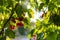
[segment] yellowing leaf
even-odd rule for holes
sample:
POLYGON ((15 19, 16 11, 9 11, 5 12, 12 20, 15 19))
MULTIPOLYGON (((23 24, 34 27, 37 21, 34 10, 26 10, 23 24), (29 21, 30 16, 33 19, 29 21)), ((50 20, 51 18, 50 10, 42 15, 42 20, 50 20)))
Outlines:
POLYGON ((42 32, 44 28, 43 27, 39 30, 38 30, 37 34, 38 32, 38 34, 42 32))
POLYGON ((16 24, 11 21, 10 20, 10 24, 16 26, 16 24))
POLYGON ((47 18, 50 14, 50 11, 49 11, 46 13, 47 15, 46 14, 47 18))
POLYGON ((34 14, 33 10, 29 9, 28 15, 30 15, 28 16, 34 18, 34 14))
POLYGON ((28 38, 31 38, 31 34, 30 35, 29 33, 28 38))
POLYGON ((37 20, 36 23, 36 27, 39 27, 41 22, 39 21, 41 20, 37 20))
POLYGON ((2 25, 3 23, 3 21, 0 22, 2 25))
POLYGON ((46 32, 46 29, 48 28, 44 28, 44 32, 46 32))
POLYGON ((43 17, 44 20, 42 21, 46 24, 48 24, 50 13, 50 11, 47 11, 46 14, 47 15, 43 17))
POLYGON ((9 13, 8 14, 4 14, 5 19, 9 19, 10 16, 9 13))
POLYGON ((48 24, 48 20, 50 19, 44 19, 44 23, 47 24, 48 24))
POLYGON ((34 33, 36 33, 38 30, 39 29, 35 29, 34 33))
POLYGON ((2 19, 4 20, 4 15, 2 15, 2 19))
POLYGON ((54 8, 55 12, 57 12, 57 8, 54 8))
POLYGON ((43 39, 46 39, 47 37, 47 33, 45 33, 43 39))
POLYGON ((2 28, 0 25, 0 30, 2 28))
POLYGON ((8 37, 6 37, 6 40, 12 40, 8 37))
POLYGON ((30 0, 30 2, 34 2, 34 0, 30 0))
POLYGON ((58 27, 58 30, 60 30, 60 27, 58 27))

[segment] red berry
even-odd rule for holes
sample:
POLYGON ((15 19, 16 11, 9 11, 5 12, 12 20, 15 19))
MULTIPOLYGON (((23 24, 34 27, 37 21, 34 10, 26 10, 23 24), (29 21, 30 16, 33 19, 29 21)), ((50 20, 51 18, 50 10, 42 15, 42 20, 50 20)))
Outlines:
POLYGON ((15 19, 13 18, 11 18, 11 21, 15 23, 16 23, 15 19))
POLYGON ((42 14, 42 18, 44 15, 45 14, 42 14))
POLYGON ((36 34, 34 34, 33 37, 36 37, 36 34))
POLYGON ((15 25, 22 27, 23 25, 23 23, 21 22, 19 23, 18 23, 15 25))
POLYGON ((25 18, 21 17, 19 18, 16 19, 20 21, 21 21, 25 18))
POLYGON ((14 30, 14 26, 10 25, 10 29, 13 30, 14 30))

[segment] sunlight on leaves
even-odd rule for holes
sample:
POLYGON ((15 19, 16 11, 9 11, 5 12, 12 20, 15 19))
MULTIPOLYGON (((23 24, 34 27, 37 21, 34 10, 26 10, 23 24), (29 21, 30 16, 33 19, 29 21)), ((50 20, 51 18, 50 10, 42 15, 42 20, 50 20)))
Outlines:
POLYGON ((10 39, 7 35, 6 40, 11 40, 11 37, 10 39))

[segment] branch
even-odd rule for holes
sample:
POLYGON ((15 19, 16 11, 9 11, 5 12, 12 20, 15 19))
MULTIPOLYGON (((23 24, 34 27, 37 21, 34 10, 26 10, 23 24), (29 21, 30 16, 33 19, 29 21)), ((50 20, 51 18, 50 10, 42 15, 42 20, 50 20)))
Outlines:
POLYGON ((12 8, 10 17, 9 18, 4 24, 2 30, 1 29, 0 34, 2 34, 3 37, 4 29, 6 25, 9 21, 14 13, 16 6, 17 8, 18 4, 16 4, 15 8, 12 8))
POLYGON ((14 13, 15 9, 16 8, 18 4, 16 4, 15 8, 12 9, 11 12, 10 18, 6 21, 6 24, 5 22, 3 27, 4 29, 6 25, 11 18, 14 13))

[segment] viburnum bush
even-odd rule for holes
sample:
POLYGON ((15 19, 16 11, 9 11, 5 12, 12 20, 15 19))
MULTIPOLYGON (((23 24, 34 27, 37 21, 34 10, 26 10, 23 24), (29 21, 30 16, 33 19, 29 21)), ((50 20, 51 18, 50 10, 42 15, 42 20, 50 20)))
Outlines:
POLYGON ((0 0, 0 40, 6 40, 7 35, 9 38, 15 38, 15 31, 17 27, 19 32, 21 35, 27 35, 25 33, 30 30, 28 37, 31 37, 29 38, 33 37, 34 34, 37 35, 36 40, 57 40, 57 35, 60 34, 60 30, 59 32, 60 28, 59 30, 60 26, 60 0, 0 0), (43 13, 41 16, 41 18, 44 20, 40 21, 41 19, 36 20, 35 27, 33 26, 31 27, 30 23, 31 25, 30 18, 33 18, 34 14, 34 12, 33 8, 37 11, 39 11, 39 13, 42 9, 43 13), (43 9, 47 7, 48 8, 47 12, 45 9, 43 9), (28 8, 28 5, 30 5, 30 8, 28 8), (31 28, 34 27, 33 29, 31 28))

